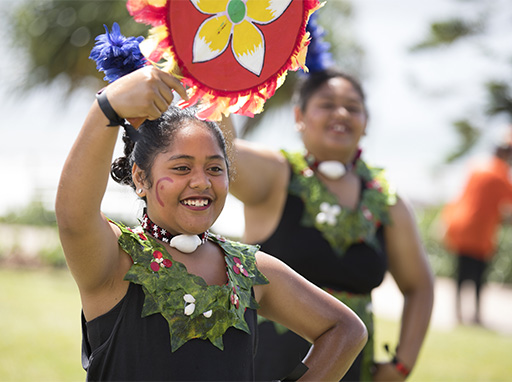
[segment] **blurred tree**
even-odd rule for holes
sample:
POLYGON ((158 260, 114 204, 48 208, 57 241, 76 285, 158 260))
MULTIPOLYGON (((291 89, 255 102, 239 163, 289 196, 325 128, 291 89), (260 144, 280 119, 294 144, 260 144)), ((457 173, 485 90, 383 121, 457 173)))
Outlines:
POLYGON ((461 157, 469 151, 474 145, 477 141, 480 136, 480 130, 476 127, 471 124, 468 120, 460 120, 453 122, 453 124, 459 136, 460 140, 459 147, 453 152, 449 154, 446 158, 446 162, 450 163, 461 157))
POLYGON ((61 75, 68 77, 69 91, 73 91, 84 84, 84 79, 92 77, 101 80, 103 75, 96 70, 94 62, 88 59, 89 54, 95 42, 95 36, 104 33, 104 25, 111 29, 114 20, 120 24, 123 34, 136 36, 145 34, 147 27, 133 21, 127 10, 125 1, 84 1, 62 0, 35 0, 33 1, 23 1, 7 9, 7 17, 12 39, 10 43, 26 57, 26 76, 22 90, 27 90, 39 85, 49 85, 61 75))
POLYGON ((489 98, 487 109, 488 114, 492 115, 496 115, 501 113, 505 113, 512 117, 512 92, 509 85, 504 82, 497 82, 491 81, 486 84, 487 89, 489 98))
POLYGON ((428 48, 438 47, 442 45, 448 45, 463 37, 474 35, 482 31, 482 26, 480 22, 470 22, 456 18, 453 18, 446 21, 435 22, 430 25, 430 32, 425 40, 415 45, 411 49, 411 51, 421 50, 428 48))
MULTIPOLYGON (((499 2, 473 2, 473 11, 477 7, 481 7, 479 12, 466 13, 466 18, 449 18, 443 21, 432 22, 428 34, 423 40, 411 47, 410 51, 414 53, 436 48, 439 52, 443 48, 457 44, 473 44, 481 57, 485 57, 489 60, 498 60, 508 53, 500 46, 500 54, 488 54, 493 50, 490 46, 483 48, 478 38, 491 31, 494 26, 492 17, 501 17, 499 2), (476 14, 480 15, 477 20, 468 20, 476 14)), ((481 86, 485 88, 486 98, 486 104, 481 104, 480 110, 487 115, 487 120, 497 116, 504 117, 512 123, 512 91, 505 78, 484 81, 481 86)), ((478 123, 469 122, 466 117, 452 122, 460 141, 458 147, 445 158, 448 163, 462 157, 470 151, 478 141, 486 127, 482 122, 478 123)), ((460 6, 471 5, 472 1, 460 2, 460 6)), ((506 59, 506 63, 512 70, 510 57, 506 59)), ((510 3, 500 2, 505 5, 510 3)))

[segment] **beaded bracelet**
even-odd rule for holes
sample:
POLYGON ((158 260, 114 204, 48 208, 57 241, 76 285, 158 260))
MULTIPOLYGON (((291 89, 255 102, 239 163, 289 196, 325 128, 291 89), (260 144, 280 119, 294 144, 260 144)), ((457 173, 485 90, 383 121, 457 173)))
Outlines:
POLYGON ((406 377, 410 374, 411 370, 404 365, 397 357, 396 354, 396 350, 394 355, 393 355, 389 349, 389 348, 388 344, 385 344, 384 347, 387 353, 393 357, 391 361, 397 371, 405 377, 406 377))
POLYGON ((404 377, 407 377, 410 373, 411 371, 401 362, 397 359, 396 355, 395 355, 392 360, 392 362, 394 365, 397 371, 401 373, 404 377))

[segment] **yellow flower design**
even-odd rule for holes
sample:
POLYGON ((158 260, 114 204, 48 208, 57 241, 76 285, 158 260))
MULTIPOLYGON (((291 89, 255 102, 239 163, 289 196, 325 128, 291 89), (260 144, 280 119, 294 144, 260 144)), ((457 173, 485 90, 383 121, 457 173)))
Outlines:
POLYGON ((193 50, 193 62, 197 63, 209 61, 219 56, 227 49, 231 41, 231 47, 234 57, 242 67, 259 76, 263 68, 265 52, 265 40, 261 31, 255 24, 265 25, 274 21, 280 17, 288 7, 292 0, 189 0, 202 13, 212 15, 201 24, 194 37, 193 50))

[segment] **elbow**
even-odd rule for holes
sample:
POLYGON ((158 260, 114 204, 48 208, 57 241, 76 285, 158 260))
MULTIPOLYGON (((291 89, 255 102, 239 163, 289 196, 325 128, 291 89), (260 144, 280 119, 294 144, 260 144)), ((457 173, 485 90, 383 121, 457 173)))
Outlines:
POLYGON ((351 332, 352 340, 353 344, 356 349, 358 354, 364 347, 367 343, 368 339, 368 331, 365 325, 359 317, 357 317, 357 321, 354 325, 354 327, 351 332))
POLYGON ((351 354, 354 360, 364 347, 368 340, 368 332, 367 328, 363 322, 355 313, 351 312, 352 313, 349 317, 339 321, 336 326, 338 329, 338 334, 340 338, 338 343, 344 345, 342 350, 348 354, 351 354))

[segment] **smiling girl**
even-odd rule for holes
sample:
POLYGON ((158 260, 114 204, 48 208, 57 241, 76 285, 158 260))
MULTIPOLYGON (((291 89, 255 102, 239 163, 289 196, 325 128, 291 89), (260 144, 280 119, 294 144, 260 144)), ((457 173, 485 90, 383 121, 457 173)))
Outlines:
POLYGON ((281 323, 313 344, 312 348, 291 377, 303 380, 337 380, 346 372, 366 341, 366 330, 359 318, 342 303, 304 279, 283 263, 252 246, 230 241, 208 232, 223 208, 228 190, 230 169, 223 136, 215 124, 197 119, 192 111, 170 107, 174 91, 186 99, 185 90, 176 78, 149 65, 123 77, 108 86, 93 104, 63 168, 56 203, 56 211, 61 239, 68 265, 79 288, 83 309, 82 320, 83 338, 82 361, 88 380, 252 380, 254 376, 254 357, 256 333, 256 313, 281 323), (146 205, 140 227, 128 227, 104 216, 100 209, 110 172, 117 182, 131 186, 146 205), (117 122, 125 118, 139 128, 125 137, 125 155, 110 165, 118 134, 117 122))
MULTIPOLYGON (((260 244, 262 249, 277 257, 316 285, 326 290, 352 308, 365 321, 369 334, 369 341, 344 378, 348 381, 404 381, 416 362, 428 328, 433 302, 433 278, 411 209, 388 182, 382 169, 369 167, 361 156, 360 143, 366 132, 368 117, 363 89, 356 79, 336 69, 328 69, 308 74, 298 86, 294 111, 296 125, 305 149, 295 152, 275 151, 242 139, 236 139, 234 143, 237 155, 233 162, 236 176, 229 190, 244 204, 245 222, 244 242, 260 244), (389 270, 404 297, 401 329, 393 359, 383 363, 374 363, 372 302, 371 291, 380 285, 389 270)), ((294 333, 270 322, 263 322, 259 326, 256 378, 261 381, 275 378, 293 367, 295 359, 307 354, 311 345, 294 333)))

